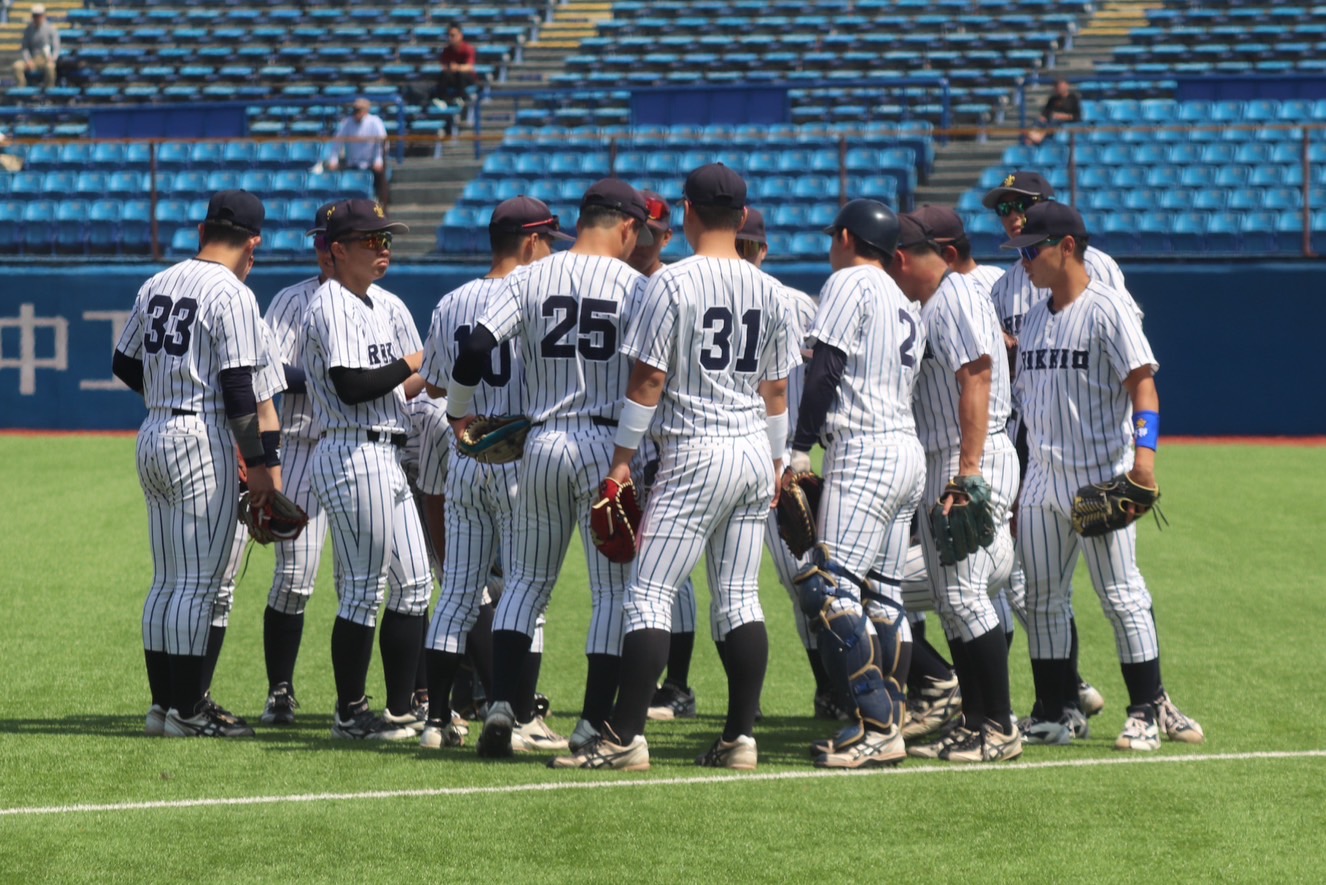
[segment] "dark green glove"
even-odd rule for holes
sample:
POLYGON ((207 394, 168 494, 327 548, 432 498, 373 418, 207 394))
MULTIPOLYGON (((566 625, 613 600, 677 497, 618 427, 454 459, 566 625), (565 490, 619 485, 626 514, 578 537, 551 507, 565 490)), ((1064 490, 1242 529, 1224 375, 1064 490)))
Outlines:
POLYGON ((990 487, 981 475, 953 477, 930 512, 931 526, 941 563, 946 566, 954 565, 983 547, 988 547, 993 541, 995 532, 990 487), (948 515, 944 513, 945 500, 952 498, 952 503, 948 515))

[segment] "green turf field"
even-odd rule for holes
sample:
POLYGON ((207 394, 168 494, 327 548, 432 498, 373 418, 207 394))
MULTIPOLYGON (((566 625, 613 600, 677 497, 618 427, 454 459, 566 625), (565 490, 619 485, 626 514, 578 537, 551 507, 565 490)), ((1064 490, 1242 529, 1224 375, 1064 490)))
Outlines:
MULTIPOLYGON (((693 676, 702 714, 696 721, 650 726, 651 773, 549 772, 540 757, 481 763, 471 748, 422 754, 414 745, 348 746, 328 739, 333 700, 328 648, 334 606, 329 555, 310 612, 297 677, 300 727, 235 742, 147 739, 140 735, 148 702, 138 622, 151 571, 144 513, 129 437, 1 437, 0 451, 7 469, 0 539, 0 880, 410 880, 438 874, 464 881, 953 881, 1320 881, 1326 878, 1326 715, 1322 711, 1326 598, 1319 563, 1326 486, 1326 448, 1164 445, 1158 463, 1169 529, 1141 524, 1140 562, 1156 600, 1166 683, 1178 704, 1206 727, 1206 746, 1167 745, 1144 759, 1112 750, 1126 704, 1112 637, 1080 567, 1078 607, 1083 673, 1108 699, 1089 741, 1066 748, 1029 747, 1022 760, 995 768, 957 769, 909 761, 896 771, 851 776, 814 772, 804 746, 828 730, 809 716, 812 684, 784 593, 767 567, 764 596, 772 650, 760 732, 761 769, 753 775, 696 769, 692 761, 721 727, 725 688, 711 643, 699 642, 693 676)), ((265 696, 260 627, 273 558, 261 547, 250 556, 213 689, 220 702, 255 722, 265 696)), ((575 554, 550 610, 543 688, 553 701, 552 727, 569 733, 578 707, 588 604, 575 554)), ((1032 697, 1022 638, 1013 649, 1015 707, 1025 714, 1032 697)))

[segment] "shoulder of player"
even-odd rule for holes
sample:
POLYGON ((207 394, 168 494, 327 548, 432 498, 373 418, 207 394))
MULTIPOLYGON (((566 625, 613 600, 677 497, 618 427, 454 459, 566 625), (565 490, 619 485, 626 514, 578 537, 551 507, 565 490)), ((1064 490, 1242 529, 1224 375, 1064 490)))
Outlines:
POLYGON ((1122 272, 1117 262, 1108 254, 1094 246, 1088 245, 1084 255, 1084 261, 1089 267, 1105 271, 1113 275, 1122 276, 1122 272))
POLYGON ((1092 311, 1106 317, 1138 317, 1138 310, 1130 295, 1095 279, 1090 279, 1083 296, 1092 311))

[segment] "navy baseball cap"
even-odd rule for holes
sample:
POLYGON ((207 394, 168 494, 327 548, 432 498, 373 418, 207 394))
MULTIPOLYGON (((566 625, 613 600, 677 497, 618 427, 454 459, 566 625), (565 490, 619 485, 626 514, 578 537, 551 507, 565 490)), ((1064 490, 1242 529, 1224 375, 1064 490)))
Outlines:
POLYGON ((594 183, 585 193, 581 202, 581 208, 600 206, 618 211, 640 222, 637 245, 650 245, 654 242, 653 235, 648 223, 649 213, 645 197, 640 192, 620 178, 604 178, 594 183))
POLYGON ((900 231, 898 248, 907 248, 929 242, 943 245, 966 239, 966 232, 960 217, 953 210, 946 207, 927 204, 909 213, 905 213, 899 216, 900 231))
POLYGON ((324 234, 326 231, 326 219, 330 211, 339 201, 333 201, 324 204, 317 209, 313 218, 313 227, 306 232, 305 236, 311 236, 319 234, 324 234))
POLYGON ((494 210, 489 225, 490 232, 513 233, 519 234, 540 233, 546 234, 555 239, 569 241, 575 239, 560 230, 560 220, 543 201, 523 195, 502 201, 494 210))
POLYGON ((336 202, 324 213, 325 232, 329 242, 336 242, 358 233, 370 233, 384 231, 396 233, 404 233, 409 231, 408 226, 402 223, 390 221, 380 204, 371 199, 361 198, 336 202))
POLYGON ((748 207, 746 220, 737 233, 737 239, 755 242, 767 246, 767 238, 765 221, 761 211, 748 207))
POLYGON ((1027 210, 1025 223, 1020 234, 1001 244, 1002 249, 1017 249, 1038 244, 1046 240, 1071 236, 1080 239, 1088 235, 1081 215, 1072 207, 1066 204, 1051 201, 1036 203, 1027 210))
POLYGON ((989 209, 994 209, 998 203, 1012 196, 1023 196, 1044 200, 1053 199, 1055 190, 1040 173, 1029 171, 1014 171, 1007 176, 999 186, 992 189, 982 198, 982 205, 989 209))
POLYGON ((691 172, 686 180, 683 191, 684 197, 694 205, 712 205, 739 209, 745 207, 747 195, 746 183, 738 173, 721 163, 712 163, 700 167, 691 172))
POLYGON ((265 210, 260 199, 250 192, 241 189, 220 191, 213 195, 209 203, 205 222, 237 228, 254 235, 260 235, 265 216, 265 210))

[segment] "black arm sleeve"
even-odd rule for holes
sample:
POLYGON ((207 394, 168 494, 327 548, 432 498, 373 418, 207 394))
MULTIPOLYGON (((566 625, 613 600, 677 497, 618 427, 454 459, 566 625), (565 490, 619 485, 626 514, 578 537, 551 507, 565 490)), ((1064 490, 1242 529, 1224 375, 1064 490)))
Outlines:
POLYGON ((484 369, 488 363, 491 351, 497 346, 497 342, 491 331, 480 323, 473 330, 462 345, 452 372, 452 377, 457 383, 469 386, 477 386, 482 379, 484 369))
POLYGON ((294 394, 304 394, 307 392, 305 371, 301 368, 287 364, 282 365, 286 386, 286 392, 294 394))
POLYGON ((256 400, 253 387, 253 368, 244 366, 219 371, 218 375, 227 419, 235 419, 256 413, 256 400))
POLYGON ((113 353, 112 368, 113 374, 134 391, 140 394, 144 393, 144 369, 142 360, 130 357, 117 350, 113 353))
POLYGON ((837 398, 838 388, 845 370, 847 355, 840 349, 817 341, 812 360, 806 370, 806 378, 798 413, 798 421, 792 447, 795 450, 808 452, 818 440, 829 408, 837 398))
POLYGON ((406 380, 413 372, 404 358, 375 369, 354 369, 343 367, 334 367, 329 370, 329 376, 339 398, 348 404, 355 405, 373 400, 386 394, 406 380))

